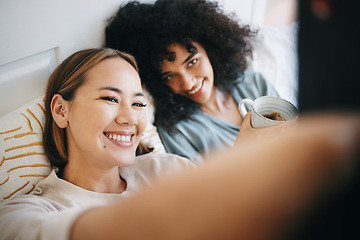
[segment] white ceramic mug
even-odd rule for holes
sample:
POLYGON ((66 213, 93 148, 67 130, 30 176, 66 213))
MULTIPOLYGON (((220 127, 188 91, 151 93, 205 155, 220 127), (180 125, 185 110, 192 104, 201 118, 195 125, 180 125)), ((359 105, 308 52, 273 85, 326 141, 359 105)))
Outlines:
POLYGON ((253 128, 260 128, 272 126, 280 124, 293 119, 297 118, 299 113, 296 107, 291 103, 283 98, 270 96, 263 96, 254 100, 248 99, 244 99, 239 102, 238 106, 242 117, 244 117, 248 112, 245 105, 248 105, 252 111, 251 124, 253 128), (274 120, 270 118, 265 117, 264 115, 270 114, 275 112, 279 114, 285 120, 274 120))

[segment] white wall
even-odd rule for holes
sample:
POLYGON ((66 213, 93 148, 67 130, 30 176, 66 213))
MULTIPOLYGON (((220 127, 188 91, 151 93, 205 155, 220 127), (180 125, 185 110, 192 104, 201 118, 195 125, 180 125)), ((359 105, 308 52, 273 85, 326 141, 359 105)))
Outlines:
POLYGON ((253 25, 257 25, 259 26, 263 25, 264 17, 268 0, 221 0, 217 2, 221 3, 224 7, 225 12, 231 12, 236 14, 237 15, 239 19, 243 20, 253 25))
POLYGON ((61 61, 72 53, 78 50, 89 47, 100 47, 103 41, 103 29, 105 25, 105 20, 118 9, 121 1, 116 0, 0 0, 0 116, 36 97, 41 95, 51 72, 61 61))
MULTIPOLYGON (((49 76, 55 67, 68 56, 78 50, 90 47, 98 47, 102 46, 105 20, 117 11, 121 3, 128 0, 0 0, 0 116, 5 114, 42 94, 49 76)), ((266 0, 218 0, 227 12, 233 12, 250 22, 261 22, 266 0)), ((153 2, 153 0, 140 0, 144 2, 153 2)))
MULTIPOLYGON (((37 53, 58 47, 59 60, 63 60, 67 56, 80 48, 98 46, 102 43, 103 36, 101 35, 105 19, 117 10, 119 6, 124 0, 47 0, 0 0, 0 65, 37 53)), ((258 7, 261 5, 265 6, 266 0, 219 0, 219 3, 224 6, 225 11, 235 12, 242 18, 248 19, 253 22, 259 21, 262 17, 265 7, 258 7)), ((141 0, 141 2, 154 2, 151 0, 141 0)))

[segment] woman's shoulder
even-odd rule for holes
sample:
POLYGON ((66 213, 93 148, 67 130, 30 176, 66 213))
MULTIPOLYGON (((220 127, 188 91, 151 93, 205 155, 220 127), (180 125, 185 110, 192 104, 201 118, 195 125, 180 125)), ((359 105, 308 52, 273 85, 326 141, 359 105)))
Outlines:
POLYGON ((189 160, 185 158, 174 154, 166 153, 148 153, 136 157, 134 163, 131 165, 126 167, 122 167, 118 170, 121 176, 126 179, 128 186, 127 191, 135 192, 144 186, 150 185, 156 180, 161 178, 168 177, 185 170, 190 169, 196 166, 189 160))
POLYGON ((179 171, 190 168, 194 168, 195 166, 189 159, 182 157, 176 154, 166 153, 150 153, 136 157, 135 164, 136 168, 142 170, 151 171, 157 174, 160 174, 172 172, 179 171))
POLYGON ((58 177, 56 172, 54 169, 46 178, 40 181, 29 195, 31 195, 45 197, 48 199, 52 199, 57 200, 58 197, 63 195, 66 191, 73 192, 77 192, 82 190, 83 189, 79 187, 58 177))
POLYGON ((175 154, 167 153, 149 153, 136 157, 133 170, 135 170, 135 174, 139 177, 143 178, 143 181, 150 182, 160 177, 164 177, 171 176, 174 174, 181 172, 185 170, 194 168, 197 166, 188 159, 175 154))
POLYGON ((196 110, 195 112, 191 114, 189 118, 180 120, 173 126, 171 130, 168 129, 161 125, 157 125, 157 130, 160 137, 164 145, 169 141, 171 142, 174 141, 181 145, 181 141, 185 139, 192 139, 198 137, 199 133, 208 132, 208 128, 207 125, 211 124, 211 118, 209 118, 209 115, 205 114, 200 110, 196 110))
POLYGON ((241 82, 249 83, 260 82, 267 82, 267 81, 262 73, 260 72, 249 70, 245 70, 243 74, 238 78, 240 81, 241 82))
POLYGON ((274 96, 278 96, 277 92, 270 82, 266 80, 262 73, 249 70, 246 70, 237 80, 235 83, 233 95, 237 101, 239 101, 243 98, 249 98, 254 99, 258 97, 267 95, 274 96))
POLYGON ((19 214, 22 215, 26 212, 27 217, 31 216, 33 220, 38 217, 45 213, 53 212, 57 212, 68 207, 60 203, 54 199, 54 193, 50 197, 48 194, 48 189, 52 187, 51 183, 56 175, 53 171, 48 177, 40 181, 33 190, 33 191, 27 194, 18 195, 11 199, 2 203, 0 207, 0 215, 6 213, 10 218, 19 214))
MULTIPOLYGON (((66 239, 68 236, 71 229, 71 223, 87 208, 72 208, 68 211, 63 211, 70 208, 51 198, 45 197, 41 197, 44 195, 34 194, 26 194, 24 195, 19 195, 0 205, 0 216, 2 216, 2 221, 0 221, 0 228, 1 236, 5 239, 16 239, 20 236, 26 236, 26 239, 38 239, 38 233, 43 232, 44 239, 66 239)), ((44 187, 47 181, 45 178, 43 182, 39 182, 39 186, 44 187)))

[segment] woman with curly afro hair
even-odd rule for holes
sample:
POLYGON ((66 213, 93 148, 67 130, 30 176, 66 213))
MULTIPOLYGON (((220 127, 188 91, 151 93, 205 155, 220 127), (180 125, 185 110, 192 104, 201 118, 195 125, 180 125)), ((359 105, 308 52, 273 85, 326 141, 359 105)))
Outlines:
POLYGON ((244 98, 254 99, 264 95, 279 96, 271 84, 265 80, 261 74, 253 72, 247 70, 247 62, 252 55, 251 41, 256 35, 256 30, 251 29, 249 25, 241 25, 233 14, 226 15, 216 1, 196 0, 158 0, 154 3, 141 3, 137 1, 132 1, 122 5, 116 14, 110 18, 105 31, 105 46, 117 49, 132 54, 138 62, 140 74, 143 83, 153 98, 155 109, 155 125, 162 141, 167 151, 186 157, 197 163, 201 162, 214 148, 222 148, 226 146, 232 146, 239 132, 242 118, 238 109, 238 102, 244 98))

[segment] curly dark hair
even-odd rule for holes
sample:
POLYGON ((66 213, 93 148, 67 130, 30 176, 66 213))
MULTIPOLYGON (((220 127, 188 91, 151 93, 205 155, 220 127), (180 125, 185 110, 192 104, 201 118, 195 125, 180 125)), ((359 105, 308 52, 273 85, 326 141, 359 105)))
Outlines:
POLYGON ((235 79, 242 75, 247 66, 247 60, 252 54, 251 40, 256 34, 256 30, 251 29, 249 25, 241 24, 234 14, 225 15, 218 3, 204 0, 158 0, 152 4, 132 1, 122 5, 116 14, 109 19, 105 32, 105 46, 117 49, 132 54, 138 62, 140 76, 145 87, 153 97, 155 108, 155 125, 160 125, 170 131, 176 123, 191 116, 201 105, 188 98, 175 94, 162 78, 160 74, 160 64, 165 58, 169 61, 167 47, 173 43, 177 43, 185 47, 190 52, 193 47, 192 42, 196 42, 202 45, 206 51, 214 71, 214 86, 222 91, 231 93, 235 79))

